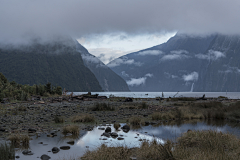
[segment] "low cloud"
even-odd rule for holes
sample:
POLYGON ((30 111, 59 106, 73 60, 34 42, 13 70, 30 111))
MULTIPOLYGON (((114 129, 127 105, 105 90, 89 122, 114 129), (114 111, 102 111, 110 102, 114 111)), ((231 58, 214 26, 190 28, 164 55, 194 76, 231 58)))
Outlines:
POLYGON ((175 54, 188 54, 189 52, 185 50, 173 50, 175 51, 171 51, 170 53, 175 54))
POLYGON ((153 74, 149 73, 148 73, 144 76, 147 77, 153 77, 153 74))
MULTIPOLYGON (((117 58, 127 54, 130 53, 138 51, 139 50, 130 50, 126 51, 110 48, 89 48, 85 46, 88 49, 89 53, 90 53, 97 56, 104 64, 107 64, 113 60, 117 58)), ((84 40, 79 40, 78 38, 78 40, 80 43, 84 40)))
POLYGON ((178 78, 178 76, 170 74, 171 73, 165 72, 164 73, 165 77, 168 78, 174 78, 172 79, 177 78, 178 78))
POLYGON ((138 86, 142 84, 145 84, 145 82, 147 78, 148 77, 143 77, 139 78, 131 78, 131 80, 127 81, 127 84, 130 86, 134 86, 134 85, 138 86))
POLYGON ((121 72, 122 76, 127 77, 129 77, 129 75, 124 71, 121 72))
POLYGON ((122 57, 124 58, 119 58, 113 61, 106 65, 109 67, 114 67, 119 66, 123 64, 130 65, 140 66, 143 64, 140 62, 135 62, 135 60, 133 59, 129 59, 126 57, 122 57))
POLYGON ((159 50, 148 50, 146 51, 138 52, 138 55, 142 56, 149 55, 156 55, 154 56, 158 55, 163 54, 163 52, 159 50))
POLYGON ((227 67, 227 69, 223 71, 221 70, 217 71, 220 73, 236 73, 240 74, 240 69, 237 67, 223 66, 226 67, 227 67))
POLYGON ((226 57, 224 53, 219 51, 209 50, 207 54, 196 54, 195 56, 200 59, 213 60, 217 60, 217 59, 226 57))
POLYGON ((183 80, 186 81, 197 81, 198 80, 199 74, 196 72, 192 72, 192 73, 185 75, 182 76, 183 80))
POLYGON ((100 63, 101 61, 97 58, 93 56, 89 55, 86 55, 82 54, 82 59, 85 61, 92 63, 100 63))
POLYGON ((160 59, 164 61, 165 60, 178 60, 188 58, 190 57, 186 54, 188 54, 188 51, 184 50, 174 50, 176 51, 171 51, 170 54, 166 55, 165 55, 160 59))
POLYGON ((131 80, 128 80, 127 83, 129 86, 135 86, 133 85, 138 86, 142 84, 146 84, 145 83, 148 77, 150 78, 153 77, 153 74, 149 73, 147 73, 144 77, 138 78, 131 78, 131 80))

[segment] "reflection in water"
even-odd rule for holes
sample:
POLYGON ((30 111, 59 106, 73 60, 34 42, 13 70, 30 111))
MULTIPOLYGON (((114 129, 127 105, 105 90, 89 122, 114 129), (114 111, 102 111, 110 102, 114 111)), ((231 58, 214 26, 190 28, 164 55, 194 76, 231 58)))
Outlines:
MULTIPOLYGON (((69 137, 64 137, 59 131, 57 134, 58 136, 51 138, 46 136, 48 134, 42 134, 39 138, 34 137, 30 142, 30 150, 35 154, 31 156, 26 156, 21 153, 21 151, 17 151, 16 154, 20 156, 19 160, 28 160, 39 159, 38 157, 44 154, 50 155, 51 159, 62 159, 59 157, 78 157, 83 155, 86 150, 92 150, 101 145, 101 144, 105 144, 109 146, 122 146, 135 147, 139 146, 141 142, 140 139, 145 140, 152 140, 154 136, 159 142, 164 143, 165 140, 169 139, 174 141, 189 129, 194 130, 215 130, 220 131, 226 133, 231 133, 240 137, 240 129, 239 124, 233 123, 226 123, 226 121, 220 121, 208 120, 206 121, 193 120, 189 121, 170 121, 159 124, 152 126, 143 126, 139 128, 133 128, 127 133, 120 131, 115 131, 114 127, 111 125, 112 132, 117 132, 118 136, 123 138, 123 140, 119 140, 116 138, 109 138, 101 136, 104 130, 99 130, 98 127, 94 127, 92 131, 84 132, 81 129, 80 134, 81 134, 79 138, 75 140, 75 145, 70 145, 66 143, 73 138, 69 137), (54 147, 59 147, 61 146, 71 146, 70 150, 61 150, 56 155, 49 151, 54 147)), ((107 126, 100 126, 103 127, 107 126)))

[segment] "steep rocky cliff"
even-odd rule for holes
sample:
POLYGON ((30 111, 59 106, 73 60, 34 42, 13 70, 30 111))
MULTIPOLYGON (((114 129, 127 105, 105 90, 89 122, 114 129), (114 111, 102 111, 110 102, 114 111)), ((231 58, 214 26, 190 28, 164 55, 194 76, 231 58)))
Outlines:
POLYGON ((126 83, 121 77, 114 72, 107 66, 101 61, 96 57, 88 52, 86 48, 84 48, 81 44, 77 43, 77 51, 79 51, 81 53, 83 61, 86 67, 88 67, 91 71, 96 77, 98 79, 99 83, 104 91, 129 91, 128 85, 126 83))
POLYGON ((238 83, 240 79, 240 36, 230 36, 214 34, 207 36, 194 36, 177 34, 166 42, 166 43, 126 55, 112 61, 108 65, 110 68, 127 81, 130 90, 133 91, 213 91, 240 91, 240 84, 238 83))
POLYGON ((30 44, 18 45, 1 45, 0 50, 0 71, 7 77, 9 81, 14 81, 21 84, 27 84, 31 85, 36 84, 45 84, 50 81, 54 85, 58 85, 70 91, 103 91, 98 81, 95 76, 84 64, 80 53, 76 49, 76 45, 75 41, 70 38, 62 38, 56 39, 52 41, 43 42, 38 40, 33 40, 30 44))

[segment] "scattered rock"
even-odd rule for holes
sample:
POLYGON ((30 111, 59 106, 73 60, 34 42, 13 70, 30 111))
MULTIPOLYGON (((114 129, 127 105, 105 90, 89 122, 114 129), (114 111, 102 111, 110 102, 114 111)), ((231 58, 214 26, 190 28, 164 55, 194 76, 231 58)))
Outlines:
POLYGON ((68 141, 67 144, 74 145, 75 142, 72 140, 73 141, 68 141))
POLYGON ((1 132, 5 132, 5 129, 1 128, 0 129, 1 132))
POLYGON ((52 150, 53 153, 57 153, 61 150, 59 148, 55 147, 53 147, 52 150))
POLYGON ((97 128, 100 130, 105 130, 105 128, 101 127, 97 128))
POLYGON ((65 150, 69 150, 70 148, 70 146, 61 146, 60 149, 65 150))
POLYGON ((111 137, 115 138, 119 136, 118 135, 116 132, 112 132, 111 135, 111 137))
POLYGON ((28 133, 35 133, 36 131, 36 129, 30 128, 28 129, 28 133))
POLYGON ((133 102, 133 99, 131 98, 126 98, 124 102, 133 102))
POLYGON ((27 155, 33 155, 33 153, 32 152, 28 150, 24 150, 22 153, 22 154, 27 155))
POLYGON ((100 136, 110 137, 111 135, 109 133, 105 132, 100 136))
POLYGON ((123 140, 125 138, 120 137, 116 138, 119 140, 123 140))
POLYGON ((130 130, 130 126, 126 125, 125 124, 122 128, 122 129, 124 132, 128 132, 130 130))
POLYGON ((42 160, 47 160, 51 159, 51 157, 45 154, 44 154, 40 157, 41 159, 42 160))
POLYGON ((108 126, 105 130, 105 132, 111 132, 111 128, 109 127, 108 126))
POLYGON ((143 117, 147 117, 148 115, 147 114, 143 114, 143 117))

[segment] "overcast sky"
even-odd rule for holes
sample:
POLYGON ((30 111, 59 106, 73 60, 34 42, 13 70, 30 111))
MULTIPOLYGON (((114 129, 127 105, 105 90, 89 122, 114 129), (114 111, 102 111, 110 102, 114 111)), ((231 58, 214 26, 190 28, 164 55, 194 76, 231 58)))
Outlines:
POLYGON ((107 48, 114 51, 110 54, 117 54, 118 51, 123 52, 140 49, 146 46, 146 48, 153 46, 167 39, 166 36, 169 36, 178 31, 193 34, 206 34, 216 32, 226 34, 240 34, 240 0, 147 0, 58 0, 21 0, 17 1, 11 0, 0 0, 0 42, 10 42, 19 43, 27 40, 34 36, 40 36, 47 39, 53 34, 59 34, 70 35, 82 41, 86 47, 93 53, 97 53, 97 49, 107 48), (117 43, 108 43, 112 45, 106 46, 107 42, 113 41, 123 35, 119 42, 120 46, 116 46, 117 43), (126 43, 123 36, 127 37, 125 40, 135 41, 135 43, 126 43), (143 47, 129 47, 138 45, 143 47), (141 39, 145 41, 140 43, 141 39), (163 36, 162 38, 155 38, 163 36), (100 44, 102 40, 103 44, 100 44))

